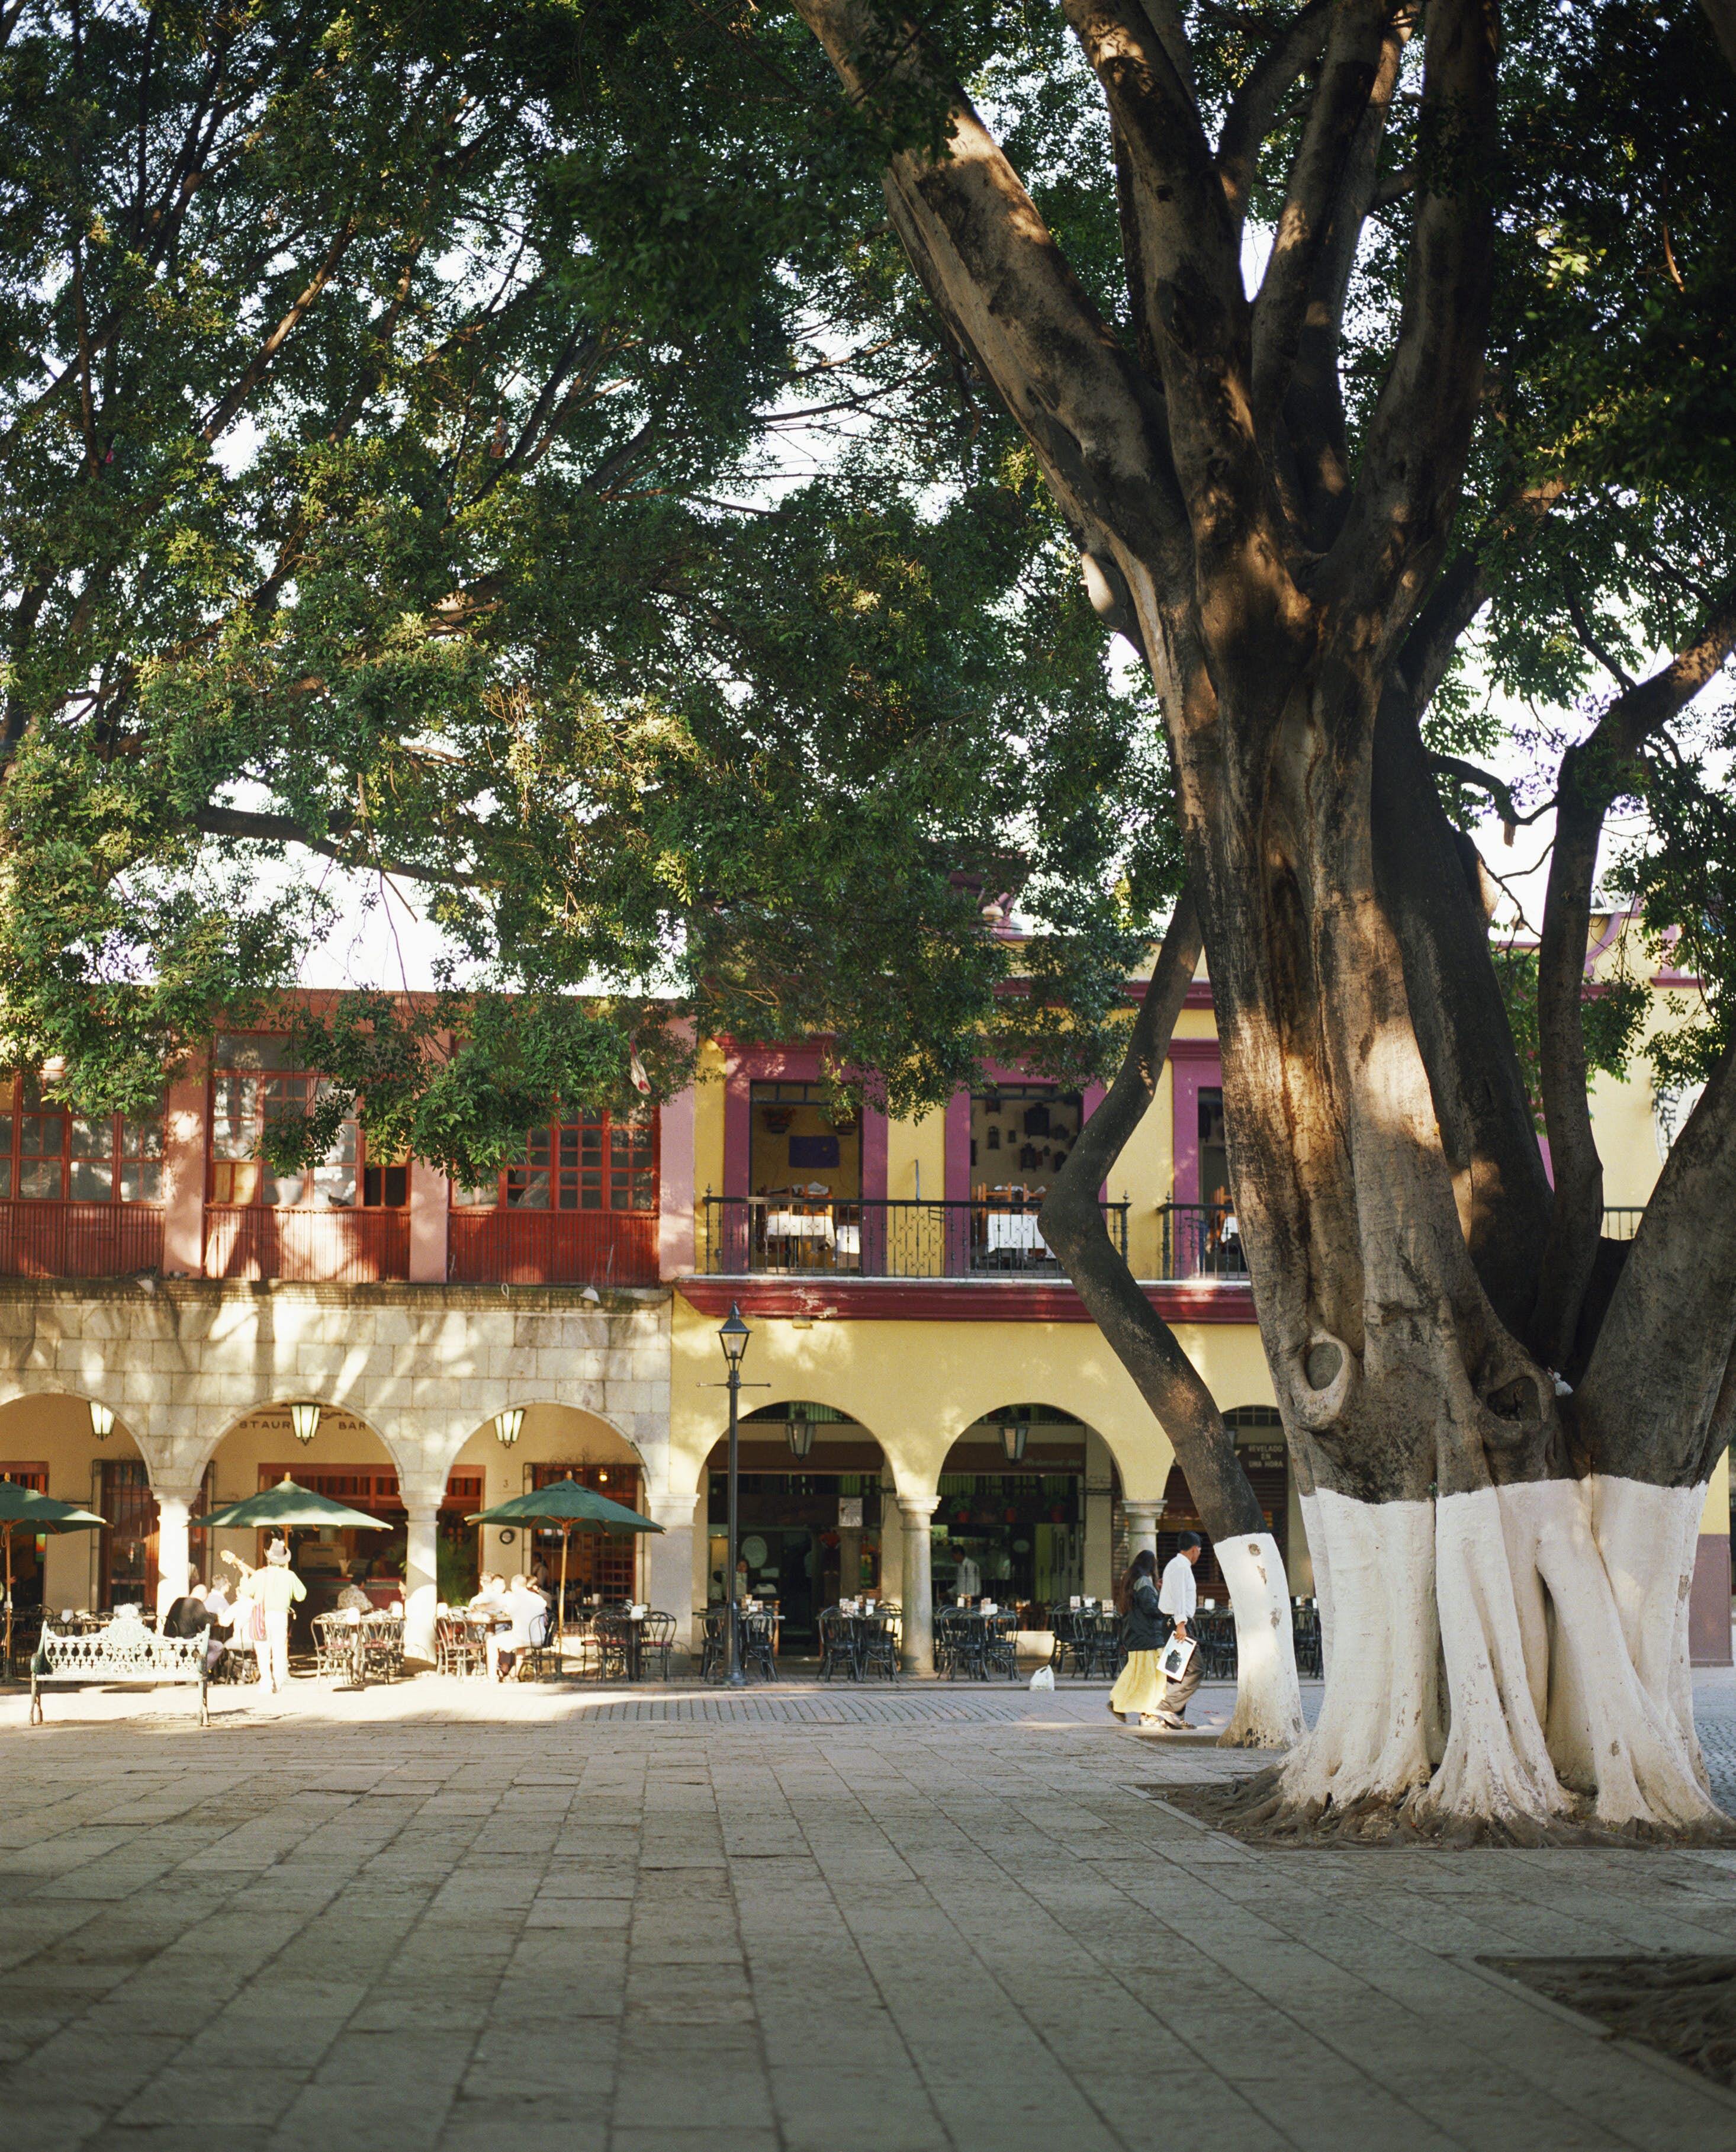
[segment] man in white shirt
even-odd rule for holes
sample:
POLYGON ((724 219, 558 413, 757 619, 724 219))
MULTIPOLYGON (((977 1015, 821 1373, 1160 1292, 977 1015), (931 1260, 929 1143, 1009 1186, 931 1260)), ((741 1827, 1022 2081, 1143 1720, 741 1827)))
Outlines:
MULTIPOLYGON (((1178 1551, 1164 1569, 1159 1595, 1160 1609, 1173 1621, 1172 1640, 1189 1637, 1188 1625, 1196 1609, 1197 1598, 1194 1571, 1203 1548, 1200 1535, 1185 1530, 1180 1535, 1178 1551)), ((1181 1677, 1167 1679, 1162 1706, 1157 1714, 1163 1723, 1176 1729, 1186 1726, 1185 1707, 1200 1684, 1200 1655, 1196 1646, 1181 1677)))

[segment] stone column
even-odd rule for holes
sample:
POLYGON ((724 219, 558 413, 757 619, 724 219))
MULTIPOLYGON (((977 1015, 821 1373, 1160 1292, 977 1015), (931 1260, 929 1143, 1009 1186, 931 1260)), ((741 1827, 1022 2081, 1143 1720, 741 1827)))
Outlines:
POLYGON ((675 1616, 675 1646, 684 1652, 692 1651, 696 1495, 667 1493, 649 1497, 649 1511, 653 1520, 665 1527, 661 1535, 647 1535, 647 1590, 652 1609, 675 1616))
POLYGON ((198 1494, 199 1483, 152 1481, 152 1489, 158 1507, 156 1614, 160 1621, 170 1605, 186 1591, 190 1566, 190 1514, 198 1494))
POLYGON ((909 1497, 901 1492, 897 1497, 903 1529, 902 1657, 906 1672, 926 1676, 933 1673, 933 1595, 931 1570, 931 1520, 939 1503, 938 1494, 909 1497))
POLYGON ((881 1492, 880 1570, 880 1596, 901 1605, 903 1599, 903 1535, 896 1506, 896 1490, 891 1485, 883 1483, 881 1492))
POLYGON ((407 1513, 407 1539, 405 1564, 405 1627, 404 1652, 405 1663, 432 1667, 437 1658, 436 1638, 438 1515, 446 1482, 444 1475, 437 1480, 400 1480, 400 1490, 407 1513))
POLYGON ((1127 1528, 1129 1562, 1143 1551, 1155 1553, 1157 1530, 1165 1506, 1165 1500, 1150 1501, 1123 1497, 1122 1509, 1127 1528))

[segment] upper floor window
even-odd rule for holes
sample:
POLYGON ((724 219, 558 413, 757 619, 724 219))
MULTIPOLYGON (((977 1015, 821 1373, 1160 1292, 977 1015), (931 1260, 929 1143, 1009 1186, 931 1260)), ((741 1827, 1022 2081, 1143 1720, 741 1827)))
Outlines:
POLYGON ((409 1162, 373 1152, 354 1119, 346 1117, 326 1155, 302 1172, 278 1174, 262 1155, 265 1131, 272 1122, 301 1119, 317 1101, 327 1080, 297 1065, 292 1040, 265 1035, 231 1034, 220 1037, 213 1073, 210 1134, 210 1201, 214 1205, 330 1209, 404 1206, 409 1200, 409 1162))
POLYGON ((133 1119, 116 1114, 88 1117, 43 1099, 35 1078, 0 1076, 0 1196, 46 1201, 109 1202, 160 1202, 163 1194, 164 1116, 160 1107, 154 1115, 133 1119))
POLYGON ((460 1207, 495 1207, 530 1210, 654 1212, 658 1205, 655 1116, 649 1109, 632 1114, 587 1113, 536 1127, 527 1134, 521 1157, 505 1166, 495 1181, 468 1190, 454 1187, 453 1201, 460 1207))

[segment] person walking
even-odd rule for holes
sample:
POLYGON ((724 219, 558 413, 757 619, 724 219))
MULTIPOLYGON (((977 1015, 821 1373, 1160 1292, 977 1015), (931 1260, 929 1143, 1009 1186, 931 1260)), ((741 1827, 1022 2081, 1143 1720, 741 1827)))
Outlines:
POLYGON ((287 1688, 288 1674, 288 1632, 290 1607, 307 1596, 305 1585, 290 1566, 290 1552, 286 1542, 275 1539, 269 1546, 265 1567, 251 1572, 244 1589, 256 1601, 263 1617, 264 1642, 258 1647, 261 1681, 274 1693, 287 1688))
POLYGON ((1174 1730, 1186 1727, 1185 1708, 1201 1683, 1201 1662, 1197 1641, 1190 1638, 1188 1626, 1195 1611, 1197 1599, 1194 1571, 1203 1549, 1200 1536, 1190 1531, 1180 1533, 1178 1551, 1164 1569, 1159 1595, 1160 1611, 1174 1622, 1170 1637, 1187 1639, 1195 1644, 1183 1674, 1168 1680, 1157 1715, 1160 1723, 1174 1730))
POLYGON ((1130 1723, 1156 1718, 1163 1708, 1165 1685, 1160 1663, 1164 1626, 1155 1577, 1155 1554, 1145 1549, 1134 1557, 1114 1593, 1115 1606, 1124 1622, 1123 1637, 1128 1655, 1109 1699, 1109 1709, 1130 1723))

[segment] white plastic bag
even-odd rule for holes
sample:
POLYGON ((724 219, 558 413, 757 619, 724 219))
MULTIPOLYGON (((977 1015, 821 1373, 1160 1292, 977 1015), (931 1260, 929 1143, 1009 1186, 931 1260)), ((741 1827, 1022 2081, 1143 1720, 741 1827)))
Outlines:
POLYGON ((1031 1678, 1029 1688, 1033 1692, 1053 1692, 1055 1687, 1054 1673, 1052 1667, 1045 1665, 1036 1671, 1031 1678))

